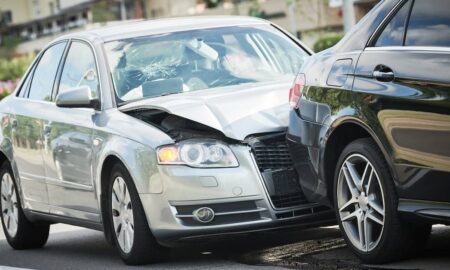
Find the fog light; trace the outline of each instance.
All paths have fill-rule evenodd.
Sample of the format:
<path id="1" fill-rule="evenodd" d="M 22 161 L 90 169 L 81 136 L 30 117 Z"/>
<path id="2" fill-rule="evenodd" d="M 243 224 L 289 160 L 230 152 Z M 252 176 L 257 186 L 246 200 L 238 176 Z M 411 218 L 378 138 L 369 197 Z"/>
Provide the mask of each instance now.
<path id="1" fill-rule="evenodd" d="M 202 223 L 208 223 L 212 221 L 214 219 L 215 215 L 214 211 L 210 208 L 206 207 L 203 207 L 198 209 L 193 212 L 194 219 Z"/>

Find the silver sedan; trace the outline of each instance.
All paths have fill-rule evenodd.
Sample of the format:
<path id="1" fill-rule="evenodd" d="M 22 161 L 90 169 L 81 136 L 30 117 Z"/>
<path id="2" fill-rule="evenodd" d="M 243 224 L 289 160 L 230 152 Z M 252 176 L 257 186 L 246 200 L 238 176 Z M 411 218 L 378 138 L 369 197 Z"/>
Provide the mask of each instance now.
<path id="1" fill-rule="evenodd" d="M 38 55 L 15 92 L 0 103 L 1 131 L 0 142 L 1 219 L 8 241 L 14 249 L 38 248 L 46 244 L 50 224 L 60 222 L 104 231 L 107 241 L 116 246 L 121 257 L 128 264 L 150 263 L 162 258 L 168 247 L 191 240 L 209 236 L 248 232 L 298 225 L 312 225 L 333 220 L 333 215 L 328 209 L 307 201 L 299 185 L 295 168 L 302 160 L 292 160 L 285 141 L 289 107 L 287 94 L 295 75 L 311 52 L 293 37 L 267 21 L 242 17 L 198 17 L 139 22 L 67 35 L 54 40 Z M 302 148 L 295 156 L 307 156 Z"/>

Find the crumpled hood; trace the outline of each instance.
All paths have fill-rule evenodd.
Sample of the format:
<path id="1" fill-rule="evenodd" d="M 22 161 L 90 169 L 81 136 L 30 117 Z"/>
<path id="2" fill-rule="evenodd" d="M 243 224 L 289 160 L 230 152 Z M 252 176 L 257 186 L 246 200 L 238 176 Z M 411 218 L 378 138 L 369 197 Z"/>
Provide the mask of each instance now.
<path id="1" fill-rule="evenodd" d="M 243 85 L 198 91 L 142 100 L 130 103 L 120 107 L 120 111 L 130 111 L 143 108 L 163 110 L 171 114 L 179 116 L 211 127 L 222 132 L 227 137 L 238 140 L 244 140 L 248 135 L 253 134 L 271 132 L 283 130 L 288 126 L 288 118 L 289 110 L 288 95 L 291 84 L 289 81 L 284 83 L 268 84 L 255 86 L 247 84 Z"/>

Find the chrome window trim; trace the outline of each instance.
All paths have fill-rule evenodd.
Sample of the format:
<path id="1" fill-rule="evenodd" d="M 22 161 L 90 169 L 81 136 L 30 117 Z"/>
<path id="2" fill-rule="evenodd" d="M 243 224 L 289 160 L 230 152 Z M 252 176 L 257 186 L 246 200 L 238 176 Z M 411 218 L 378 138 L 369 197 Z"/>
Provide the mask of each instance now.
<path id="1" fill-rule="evenodd" d="M 377 27 L 368 40 L 366 44 L 366 48 L 374 46 L 374 42 L 379 36 L 386 26 L 392 19 L 397 13 L 401 7 L 403 7 L 404 2 L 409 1 L 407 0 L 399 0 L 395 5 L 389 12 Z"/>
<path id="2" fill-rule="evenodd" d="M 417 51 L 442 52 L 450 52 L 450 47 L 422 46 L 387 46 L 385 47 L 367 47 L 366 46 L 365 51 Z"/>
<path id="3" fill-rule="evenodd" d="M 96 64 L 96 70 L 98 78 L 99 87 L 98 91 L 98 95 L 100 103 L 100 107 L 99 111 L 102 111 L 103 109 L 104 104 L 103 99 L 103 90 L 101 76 L 99 68 L 99 63 L 97 53 L 95 49 L 94 45 L 90 40 L 78 37 L 75 38 L 71 38 L 70 37 L 68 46 L 69 44 L 68 50 L 64 57 L 64 61 L 63 66 L 60 73 L 62 73 L 63 72 L 65 63 L 67 58 L 67 54 L 69 53 L 72 42 L 80 42 L 84 43 L 89 46 L 94 56 L 95 66 Z M 59 83 L 61 82 L 58 82 L 58 87 L 56 90 L 55 97 L 56 97 L 59 91 Z"/>
<path id="4" fill-rule="evenodd" d="M 67 48 L 67 46 L 70 42 L 70 38 L 66 39 L 56 40 L 46 46 L 37 54 L 35 58 L 32 62 L 27 69 L 27 70 L 22 77 L 20 82 L 16 87 L 16 89 L 12 92 L 11 96 L 12 96 L 17 99 L 19 99 L 32 100 L 27 96 L 25 97 L 18 96 L 22 90 L 23 84 L 25 83 L 27 76 L 32 76 L 31 81 L 29 87 L 31 87 L 34 77 L 34 72 L 41 59 L 43 54 L 50 48 L 55 45 L 65 42 L 66 44 L 62 55 L 60 60 L 58 64 L 60 64 L 62 60 L 63 57 L 65 57 L 65 53 Z M 42 102 L 48 103 L 52 103 L 54 101 L 46 101 L 42 100 Z M 58 75 L 59 70 L 58 69 L 56 75 Z M 53 86 L 54 87 L 55 80 L 54 79 Z M 28 95 L 29 95 L 29 88 L 28 91 Z M 52 88 L 52 92 L 53 94 L 53 90 Z"/>

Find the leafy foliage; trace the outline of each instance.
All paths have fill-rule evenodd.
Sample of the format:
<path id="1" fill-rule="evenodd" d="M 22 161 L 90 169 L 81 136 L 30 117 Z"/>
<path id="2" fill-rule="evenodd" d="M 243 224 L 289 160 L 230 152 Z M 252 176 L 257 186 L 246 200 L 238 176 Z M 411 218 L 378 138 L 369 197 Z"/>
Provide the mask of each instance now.
<path id="1" fill-rule="evenodd" d="M 23 41 L 23 39 L 18 37 L 12 36 L 4 36 L 0 48 L 0 59 L 4 58 L 9 59 L 13 58 L 15 54 L 15 49 L 19 43 Z"/>
<path id="2" fill-rule="evenodd" d="M 335 34 L 337 35 L 332 35 L 324 37 L 320 39 L 315 43 L 313 48 L 315 52 L 319 52 L 329 48 L 333 46 L 339 42 L 342 39 L 343 35 L 341 35 Z"/>
<path id="3" fill-rule="evenodd" d="M 0 59 L 0 81 L 16 80 L 17 79 L 22 77 L 33 60 L 35 56 L 31 54 L 29 55 L 15 58 L 10 60 L 4 59 Z"/>
<path id="4" fill-rule="evenodd" d="M 19 57 L 14 58 L 10 60 L 6 59 L 0 59 L 0 99 L 1 99 L 10 94 L 15 88 L 19 80 L 24 74 L 34 58 L 34 54 L 30 54 L 30 55 Z"/>
<path id="5" fill-rule="evenodd" d="M 103 22 L 114 21 L 118 19 L 118 15 L 117 13 L 113 11 L 111 4 L 112 4 L 111 1 L 99 1 L 93 5 L 92 12 L 93 21 L 96 22 Z"/>

